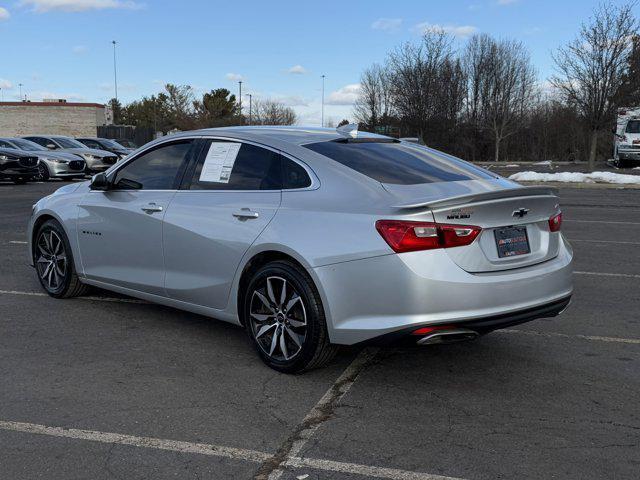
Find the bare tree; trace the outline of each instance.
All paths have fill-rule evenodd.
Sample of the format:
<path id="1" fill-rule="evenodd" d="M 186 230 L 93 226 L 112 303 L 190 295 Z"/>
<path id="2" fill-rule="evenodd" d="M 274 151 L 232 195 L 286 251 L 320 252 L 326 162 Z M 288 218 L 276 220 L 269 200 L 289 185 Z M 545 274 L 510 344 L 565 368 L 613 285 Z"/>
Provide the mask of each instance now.
<path id="1" fill-rule="evenodd" d="M 446 83 L 443 76 L 447 65 L 453 63 L 453 55 L 452 46 L 453 37 L 441 30 L 430 30 L 425 33 L 420 44 L 416 45 L 407 42 L 389 55 L 388 64 L 391 86 L 391 99 L 395 111 L 423 141 L 431 120 L 439 114 L 438 109 L 442 96 L 446 94 L 443 87 Z"/>
<path id="2" fill-rule="evenodd" d="M 467 112 L 470 122 L 477 127 L 487 129 L 492 134 L 494 145 L 494 160 L 498 161 L 500 157 L 500 149 L 502 142 L 521 128 L 522 121 L 532 102 L 536 83 L 536 75 L 527 50 L 520 42 L 509 40 L 497 41 L 484 33 L 473 37 L 468 44 L 463 58 L 468 80 L 467 95 Z"/>
<path id="3" fill-rule="evenodd" d="M 388 70 L 378 64 L 374 64 L 373 66 L 364 71 L 361 77 L 359 98 L 356 101 L 354 108 L 354 114 L 356 121 L 365 125 L 370 129 L 374 129 L 379 125 L 387 120 L 390 114 L 391 106 L 391 99 L 390 76 Z"/>
<path id="4" fill-rule="evenodd" d="M 254 100 L 252 110 L 252 123 L 255 125 L 292 125 L 296 123 L 297 117 L 294 110 L 280 102 L 268 99 L 263 100 Z"/>
<path id="5" fill-rule="evenodd" d="M 623 82 L 628 60 L 632 47 L 632 40 L 638 29 L 638 23 L 632 12 L 633 3 L 619 6 L 610 3 L 599 5 L 589 23 L 582 24 L 579 34 L 573 41 L 558 50 L 554 57 L 557 73 L 550 81 L 563 95 L 567 102 L 575 105 L 590 131 L 588 167 L 593 170 L 595 166 L 598 138 L 599 133 L 612 118 L 615 108 L 613 98 Z"/>

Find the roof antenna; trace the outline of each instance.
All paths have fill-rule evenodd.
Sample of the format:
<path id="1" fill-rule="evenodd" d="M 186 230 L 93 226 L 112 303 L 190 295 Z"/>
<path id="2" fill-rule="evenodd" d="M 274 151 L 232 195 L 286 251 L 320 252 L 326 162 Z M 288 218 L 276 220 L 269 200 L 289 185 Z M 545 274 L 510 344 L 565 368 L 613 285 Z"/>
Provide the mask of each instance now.
<path id="1" fill-rule="evenodd" d="M 357 138 L 359 125 L 358 123 L 353 123 L 351 124 L 347 124 L 336 128 L 337 132 L 342 134 L 349 135 L 353 138 Z"/>

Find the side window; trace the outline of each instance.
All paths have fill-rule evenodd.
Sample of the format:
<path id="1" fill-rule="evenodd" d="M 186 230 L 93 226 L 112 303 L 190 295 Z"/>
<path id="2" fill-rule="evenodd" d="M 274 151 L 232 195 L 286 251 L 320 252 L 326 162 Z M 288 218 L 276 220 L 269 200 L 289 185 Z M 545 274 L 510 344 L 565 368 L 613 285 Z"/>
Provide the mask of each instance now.
<path id="1" fill-rule="evenodd" d="M 41 137 L 27 137 L 25 138 L 36 143 L 42 146 L 46 146 L 49 142 L 45 139 Z"/>
<path id="2" fill-rule="evenodd" d="M 117 171 L 113 184 L 116 189 L 123 189 L 168 190 L 177 188 L 176 182 L 178 174 L 192 144 L 191 140 L 161 146 L 141 155 Z"/>
<path id="3" fill-rule="evenodd" d="M 194 172 L 190 188 L 192 190 L 280 190 L 282 183 L 280 157 L 277 153 L 251 144 L 241 143 L 229 176 L 218 181 L 205 181 L 206 175 L 202 178 L 202 172 L 206 157 L 213 143 L 240 143 L 215 140 L 206 143 Z"/>
<path id="4" fill-rule="evenodd" d="M 97 142 L 90 140 L 83 140 L 80 142 L 84 144 L 89 148 L 98 149 L 102 149 L 102 146 L 97 143 Z"/>
<path id="5" fill-rule="evenodd" d="M 0 139 L 0 147 L 3 148 L 10 148 L 14 149 L 17 148 L 7 142 L 5 141 L 1 141 Z"/>
<path id="6" fill-rule="evenodd" d="M 312 184 L 311 179 L 305 169 L 297 163 L 282 156 L 281 155 L 283 178 L 283 189 L 296 189 L 309 187 Z"/>

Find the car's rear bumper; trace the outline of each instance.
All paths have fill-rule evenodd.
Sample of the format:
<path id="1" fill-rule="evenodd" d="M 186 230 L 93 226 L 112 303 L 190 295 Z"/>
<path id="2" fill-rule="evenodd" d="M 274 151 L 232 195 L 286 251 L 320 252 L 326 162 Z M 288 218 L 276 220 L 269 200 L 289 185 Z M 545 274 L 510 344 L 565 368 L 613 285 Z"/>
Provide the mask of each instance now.
<path id="1" fill-rule="evenodd" d="M 444 250 L 395 254 L 325 266 L 313 269 L 325 307 L 331 341 L 338 344 L 355 344 L 397 332 L 402 334 L 427 325 L 454 324 L 475 325 L 479 333 L 544 316 L 555 316 L 563 307 L 554 313 L 553 307 L 568 301 L 572 293 L 572 250 L 562 238 L 558 257 L 533 266 L 485 274 L 472 274 L 463 270 L 453 262 Z"/>

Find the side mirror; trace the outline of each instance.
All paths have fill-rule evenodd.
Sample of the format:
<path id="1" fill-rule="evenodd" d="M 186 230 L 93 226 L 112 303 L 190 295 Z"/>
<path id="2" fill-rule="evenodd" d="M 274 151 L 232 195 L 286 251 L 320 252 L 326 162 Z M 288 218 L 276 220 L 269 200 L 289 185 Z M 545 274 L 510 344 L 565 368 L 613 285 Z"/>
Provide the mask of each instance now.
<path id="1" fill-rule="evenodd" d="M 107 176 L 103 173 L 98 173 L 92 177 L 90 185 L 90 190 L 99 190 L 104 191 L 108 190 L 109 186 L 109 182 Z"/>
<path id="2" fill-rule="evenodd" d="M 47 145 L 46 143 L 46 148 L 51 149 L 49 150 L 53 150 L 57 149 L 57 146 L 56 145 L 52 143 L 48 143 Z"/>

